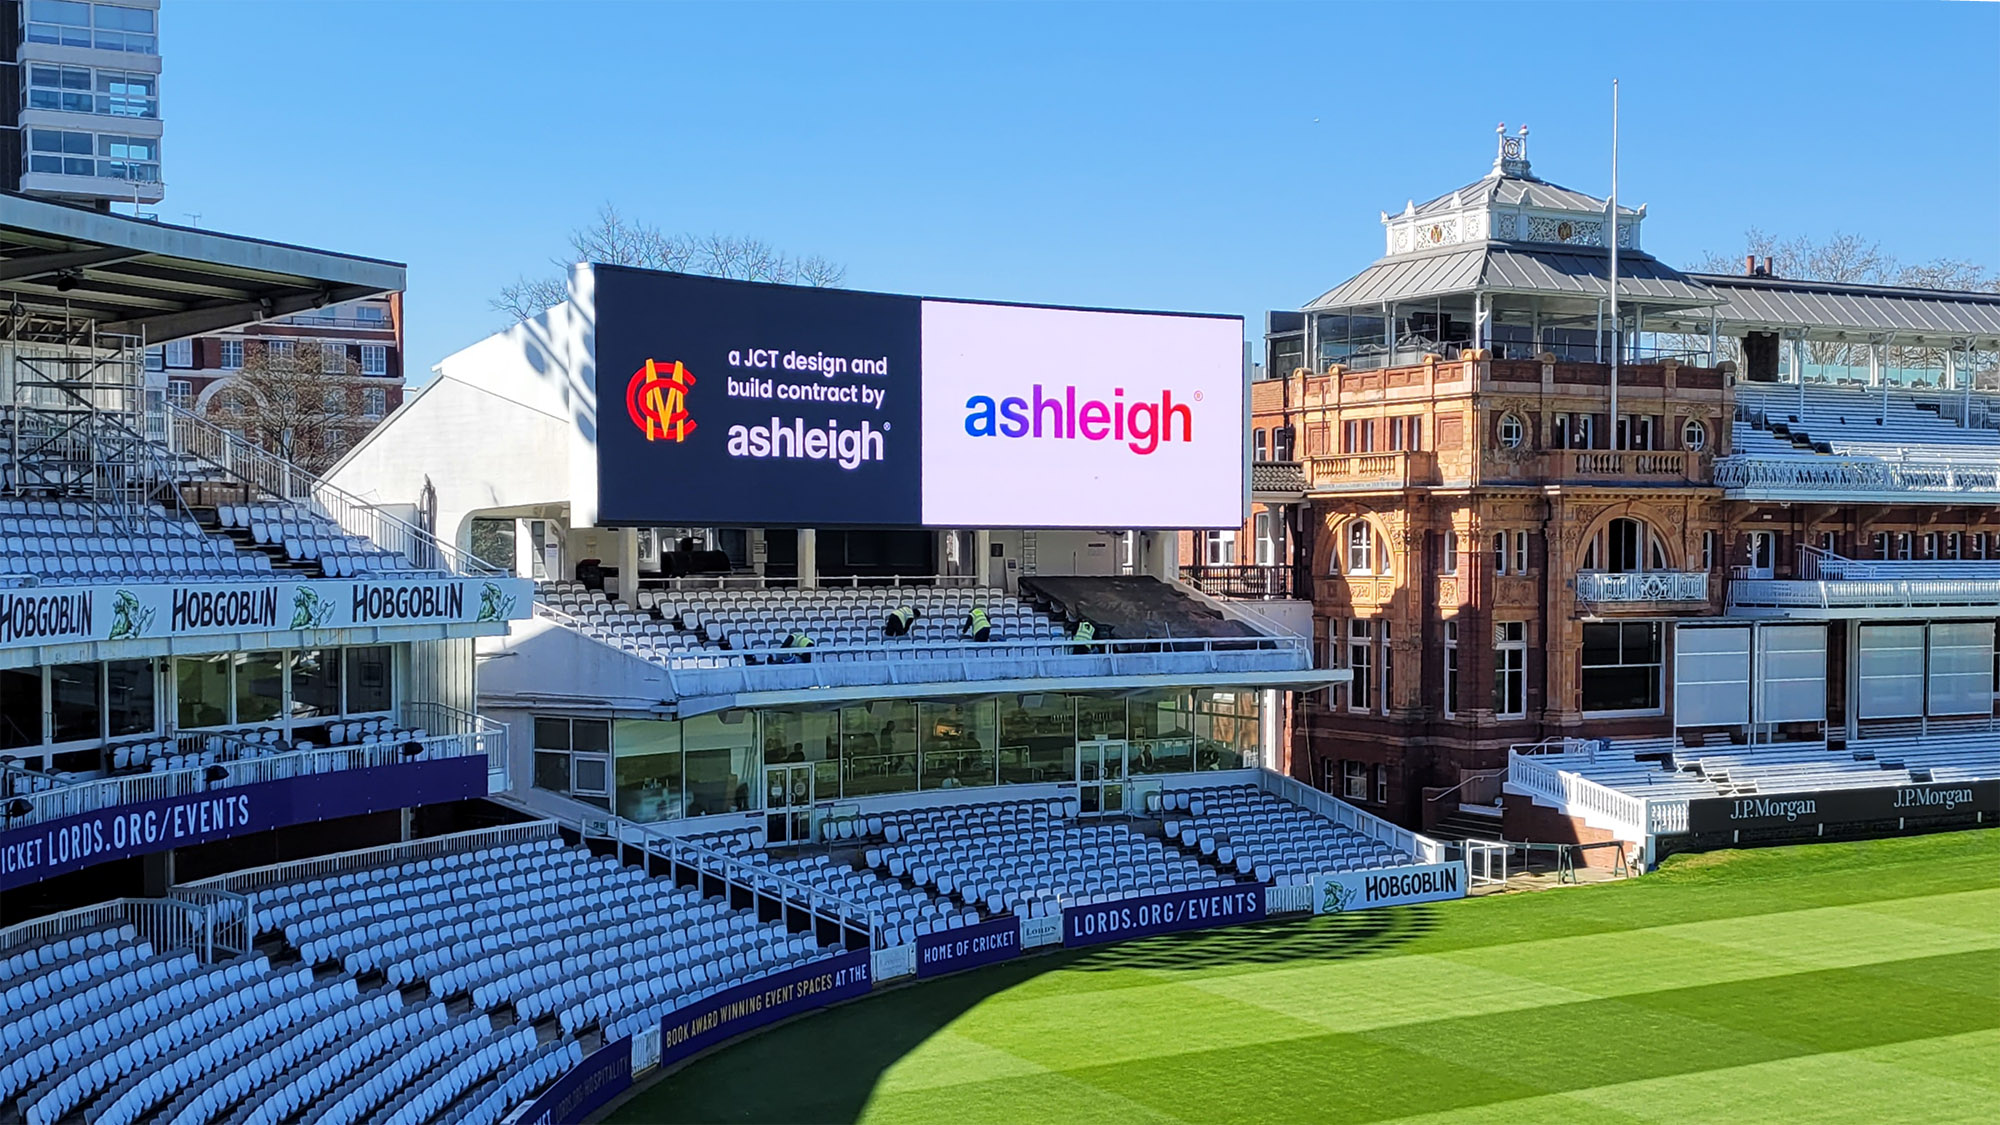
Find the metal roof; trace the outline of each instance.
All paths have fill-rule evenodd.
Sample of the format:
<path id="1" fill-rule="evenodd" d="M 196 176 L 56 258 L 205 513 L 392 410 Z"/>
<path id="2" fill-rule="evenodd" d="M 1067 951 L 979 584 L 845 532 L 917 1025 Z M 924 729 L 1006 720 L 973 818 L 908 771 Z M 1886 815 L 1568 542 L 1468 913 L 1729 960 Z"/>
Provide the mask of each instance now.
<path id="1" fill-rule="evenodd" d="M 1380 259 L 1365 271 L 1306 305 L 1309 310 L 1378 306 L 1390 302 L 1481 292 L 1565 296 L 1592 300 L 1609 295 L 1609 251 L 1590 248 L 1550 248 L 1532 244 L 1491 241 L 1442 250 Z M 1620 251 L 1619 300 L 1673 308 L 1708 307 L 1717 299 L 1702 286 L 1678 271 L 1641 252 Z"/>
<path id="2" fill-rule="evenodd" d="M 142 220 L 0 191 L 0 312 L 13 339 L 71 342 L 92 334 L 138 336 L 152 344 L 404 289 L 406 269 L 400 264 Z"/>
<path id="3" fill-rule="evenodd" d="M 1523 206 L 1548 210 L 1604 213 L 1608 204 L 1606 200 L 1531 176 L 1510 176 L 1494 171 L 1476 182 L 1417 206 L 1414 213 L 1418 216 L 1451 212 L 1483 201 L 1502 206 Z M 1638 211 L 1621 205 L 1620 215 L 1638 216 Z"/>
<path id="4" fill-rule="evenodd" d="M 2000 349 L 2000 292 L 1971 292 L 1746 276 L 1689 274 L 1722 301 L 1713 311 L 1722 335 L 1739 336 L 1748 331 L 1801 332 L 1810 339 L 1859 341 L 1894 334 L 1894 343 L 1946 345 L 1968 342 L 1977 349 Z M 1709 309 L 1695 316 L 1667 317 L 1675 328 L 1706 333 L 1709 327 Z"/>

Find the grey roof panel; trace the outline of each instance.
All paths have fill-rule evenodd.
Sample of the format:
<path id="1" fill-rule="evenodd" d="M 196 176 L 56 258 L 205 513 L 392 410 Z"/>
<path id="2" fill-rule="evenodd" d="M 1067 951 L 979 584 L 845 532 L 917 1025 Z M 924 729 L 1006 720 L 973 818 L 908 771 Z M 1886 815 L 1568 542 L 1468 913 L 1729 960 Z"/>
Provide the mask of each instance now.
<path id="1" fill-rule="evenodd" d="M 1608 295 L 1609 254 L 1601 251 L 1572 249 L 1555 250 L 1524 244 L 1485 242 L 1440 252 L 1381 259 L 1365 271 L 1306 305 L 1308 309 L 1365 307 L 1395 301 L 1486 291 L 1565 295 L 1592 298 Z M 1669 303 L 1677 307 L 1706 306 L 1714 301 L 1702 286 L 1649 255 L 1629 252 L 1620 255 L 1619 291 L 1622 298 Z"/>
<path id="2" fill-rule="evenodd" d="M 1895 333 L 1908 338 L 1903 342 L 1942 344 L 1970 339 L 1979 348 L 2000 348 L 2000 293 L 1955 291 L 1723 275 L 1689 275 L 1691 280 L 1705 286 L 1722 301 L 1714 313 L 1724 330 L 1733 334 L 1752 329 L 1801 331 L 1811 338 L 1829 339 Z M 1696 318 L 1684 313 L 1678 326 L 1706 331 L 1709 314 L 1705 309 Z"/>
<path id="3" fill-rule="evenodd" d="M 1418 216 L 1450 212 L 1480 200 L 1503 206 L 1522 206 L 1561 211 L 1604 212 L 1608 200 L 1533 177 L 1506 176 L 1495 172 L 1452 193 L 1446 193 L 1417 206 L 1414 213 Z M 1632 208 L 1620 206 L 1620 215 L 1637 215 Z"/>

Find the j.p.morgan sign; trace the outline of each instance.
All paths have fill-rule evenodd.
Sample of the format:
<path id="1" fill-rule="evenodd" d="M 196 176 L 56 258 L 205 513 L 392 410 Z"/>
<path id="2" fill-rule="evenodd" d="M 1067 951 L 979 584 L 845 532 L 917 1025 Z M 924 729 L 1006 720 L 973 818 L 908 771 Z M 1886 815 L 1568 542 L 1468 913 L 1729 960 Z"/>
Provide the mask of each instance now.
<path id="1" fill-rule="evenodd" d="M 1692 800 L 1689 804 L 1689 832 L 1700 834 L 1775 828 L 1813 828 L 1820 825 L 1957 817 L 1971 818 L 1974 813 L 2000 817 L 2000 779 L 1826 790 L 1808 793 L 1765 794 Z"/>
<path id="2" fill-rule="evenodd" d="M 406 625 L 502 623 L 532 613 L 532 586 L 527 580 L 508 578 L 436 578 L 381 581 L 364 579 L 38 587 L 0 590 L 0 648 L 249 632 L 306 631 Z"/>

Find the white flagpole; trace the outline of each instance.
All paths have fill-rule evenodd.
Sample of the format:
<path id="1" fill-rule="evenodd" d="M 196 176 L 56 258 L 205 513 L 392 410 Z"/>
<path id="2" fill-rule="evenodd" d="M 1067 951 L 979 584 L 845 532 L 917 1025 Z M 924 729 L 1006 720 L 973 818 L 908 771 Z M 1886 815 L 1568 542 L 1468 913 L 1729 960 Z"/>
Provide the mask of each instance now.
<path id="1" fill-rule="evenodd" d="M 1622 346 L 1618 306 L 1618 242 L 1617 168 L 1618 146 L 1618 80 L 1614 78 L 1612 86 L 1612 156 L 1607 231 L 1609 247 L 1609 307 L 1613 340 L 1609 378 L 1609 420 L 1612 449 L 1629 446 L 1629 439 L 1621 441 L 1618 397 L 1620 357 Z"/>

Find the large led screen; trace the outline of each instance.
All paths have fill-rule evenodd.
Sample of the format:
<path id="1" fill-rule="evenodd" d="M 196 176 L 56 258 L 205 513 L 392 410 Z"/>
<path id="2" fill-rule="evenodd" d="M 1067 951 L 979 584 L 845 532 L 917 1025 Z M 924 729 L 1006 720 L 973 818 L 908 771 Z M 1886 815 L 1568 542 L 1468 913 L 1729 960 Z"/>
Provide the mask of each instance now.
<path id="1" fill-rule="evenodd" d="M 597 265 L 594 299 L 600 525 L 1222 528 L 1240 526 L 1245 498 L 1243 328 L 1241 318 L 994 304 L 750 283 Z"/>

